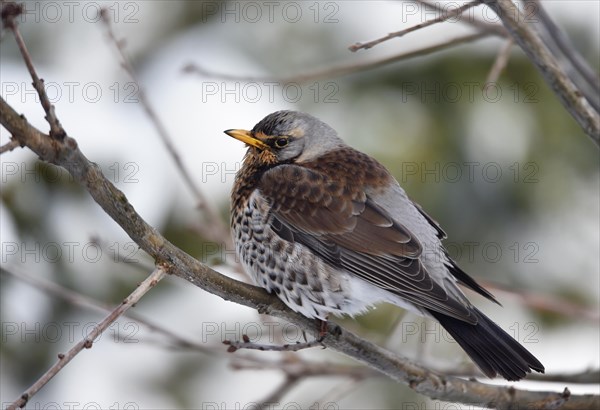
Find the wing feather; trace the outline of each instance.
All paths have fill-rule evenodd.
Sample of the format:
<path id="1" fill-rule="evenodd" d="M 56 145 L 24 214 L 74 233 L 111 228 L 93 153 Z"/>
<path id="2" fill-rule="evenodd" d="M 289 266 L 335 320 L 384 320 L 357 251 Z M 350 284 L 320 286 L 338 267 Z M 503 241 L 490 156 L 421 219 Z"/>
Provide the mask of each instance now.
<path id="1" fill-rule="evenodd" d="M 392 218 L 387 211 L 374 202 L 364 191 L 364 184 L 336 179 L 307 167 L 285 164 L 270 169 L 262 175 L 258 188 L 271 205 L 270 225 L 282 238 L 299 243 L 309 248 L 332 267 L 344 270 L 378 287 L 385 289 L 422 309 L 428 309 L 445 314 L 470 323 L 476 323 L 477 319 L 471 312 L 470 307 L 450 294 L 430 276 L 420 258 L 423 250 L 419 241 L 401 222 Z"/>

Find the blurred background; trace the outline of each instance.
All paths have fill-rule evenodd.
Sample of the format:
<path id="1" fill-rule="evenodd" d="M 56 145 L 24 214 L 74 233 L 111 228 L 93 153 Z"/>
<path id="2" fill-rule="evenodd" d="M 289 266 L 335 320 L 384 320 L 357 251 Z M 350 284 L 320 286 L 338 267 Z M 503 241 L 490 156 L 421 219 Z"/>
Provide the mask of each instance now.
<path id="1" fill-rule="evenodd" d="M 518 47 L 514 45 L 506 68 L 490 88 L 482 87 L 505 40 L 492 36 L 436 53 L 339 76 L 303 76 L 341 67 L 353 67 L 438 44 L 474 32 L 460 17 L 352 54 L 347 47 L 438 17 L 440 13 L 416 3 L 399 1 L 257 2 L 172 1 L 68 2 L 26 2 L 20 28 L 62 124 L 87 156 L 124 192 L 141 216 L 180 248 L 225 274 L 247 281 L 236 269 L 234 251 L 209 228 L 215 226 L 181 176 L 140 102 L 140 89 L 124 69 L 97 11 L 103 6 L 150 102 L 168 131 L 182 161 L 223 223 L 228 226 L 229 192 L 245 150 L 240 143 L 222 134 L 226 128 L 249 128 L 270 112 L 282 109 L 304 110 L 332 125 L 349 144 L 372 155 L 390 169 L 407 192 L 448 232 L 447 249 L 464 270 L 489 287 L 505 307 L 496 306 L 470 293 L 473 301 L 544 363 L 548 374 L 579 372 L 599 368 L 600 182 L 598 149 L 571 118 Z M 16 398 L 106 314 L 68 301 L 76 296 L 114 307 L 151 271 L 152 262 L 63 170 L 40 162 L 29 149 L 17 149 L 1 156 L 1 323 L 0 401 L 4 406 Z M 175 277 L 168 277 L 135 307 L 133 314 L 161 328 L 154 330 L 132 318 L 122 317 L 88 351 L 84 351 L 27 404 L 29 408 L 95 408 L 127 409 L 166 408 L 244 409 L 267 399 L 286 380 L 278 361 L 355 364 L 335 352 L 313 349 L 295 354 L 239 352 L 228 354 L 220 341 L 249 335 L 255 342 L 278 343 L 303 340 L 296 328 L 221 299 Z M 382 306 L 356 320 L 335 319 L 346 327 L 387 348 L 438 369 L 470 369 L 470 361 L 440 327 L 392 306 Z M 278 408 L 444 408 L 381 376 L 360 380 L 330 376 L 307 379 L 278 399 Z M 596 72 L 599 67 L 600 11 L 598 1 L 544 1 L 545 8 Z M 2 97 L 41 131 L 47 131 L 43 113 L 11 32 L 3 32 L 0 44 Z M 466 13 L 493 25 L 499 22 L 492 12 L 480 6 Z M 562 391 L 566 384 L 528 381 L 518 387 Z M 567 384 L 572 393 L 600 393 L 599 383 Z M 67 290 L 67 298 L 57 295 L 52 284 Z M 7 131 L 0 129 L 0 144 L 10 140 Z M 441 7 L 456 8 L 457 2 L 437 2 Z M 182 339 L 200 346 L 183 346 Z"/>

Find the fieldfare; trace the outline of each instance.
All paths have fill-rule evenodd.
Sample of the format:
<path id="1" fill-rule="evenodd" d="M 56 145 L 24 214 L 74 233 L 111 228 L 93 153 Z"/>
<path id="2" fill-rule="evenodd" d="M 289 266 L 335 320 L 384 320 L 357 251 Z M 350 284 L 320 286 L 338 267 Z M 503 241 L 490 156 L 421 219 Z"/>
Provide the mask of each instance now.
<path id="1" fill-rule="evenodd" d="M 331 127 L 311 115 L 292 111 L 278 111 L 267 116 L 250 131 L 233 129 L 224 132 L 249 146 L 242 166 L 236 176 L 232 194 L 231 226 L 237 252 L 244 267 L 258 285 L 275 294 L 289 307 L 307 317 L 326 321 L 329 315 L 358 315 L 379 302 L 387 302 L 438 320 L 487 376 L 494 377 L 498 374 L 508 380 L 521 380 L 531 369 L 544 373 L 544 366 L 527 350 L 469 302 L 457 284 L 461 284 L 497 303 L 494 297 L 452 261 L 440 241 L 447 236 L 438 224 L 410 199 L 385 167 L 371 157 L 348 146 Z"/>

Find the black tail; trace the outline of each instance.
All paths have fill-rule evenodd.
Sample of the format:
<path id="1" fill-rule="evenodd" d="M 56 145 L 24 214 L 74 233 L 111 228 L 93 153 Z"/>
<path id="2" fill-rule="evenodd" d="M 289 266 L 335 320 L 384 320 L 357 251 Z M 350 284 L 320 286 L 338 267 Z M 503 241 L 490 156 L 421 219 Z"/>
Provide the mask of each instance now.
<path id="1" fill-rule="evenodd" d="M 498 374 L 510 381 L 516 381 L 525 377 L 532 369 L 544 373 L 544 367 L 534 356 L 490 319 L 477 309 L 473 307 L 474 312 L 479 322 L 475 325 L 432 311 L 428 311 L 449 333 L 488 377 L 493 378 Z"/>

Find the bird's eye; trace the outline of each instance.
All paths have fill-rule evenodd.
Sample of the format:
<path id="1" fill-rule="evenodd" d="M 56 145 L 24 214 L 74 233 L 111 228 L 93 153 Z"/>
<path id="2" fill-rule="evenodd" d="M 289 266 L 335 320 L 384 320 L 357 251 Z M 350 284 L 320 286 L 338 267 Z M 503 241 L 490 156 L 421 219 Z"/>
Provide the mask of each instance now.
<path id="1" fill-rule="evenodd" d="M 285 147 L 288 143 L 288 138 L 279 138 L 275 140 L 275 145 L 277 148 L 281 148 Z"/>

